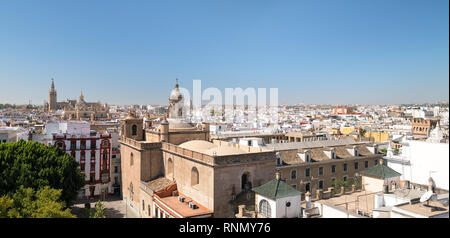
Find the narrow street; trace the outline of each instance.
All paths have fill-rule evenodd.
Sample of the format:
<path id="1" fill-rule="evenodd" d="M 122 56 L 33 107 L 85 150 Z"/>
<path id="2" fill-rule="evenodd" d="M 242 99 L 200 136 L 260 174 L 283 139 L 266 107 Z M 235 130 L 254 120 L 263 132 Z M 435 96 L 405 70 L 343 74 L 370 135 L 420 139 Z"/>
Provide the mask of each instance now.
<path id="1" fill-rule="evenodd" d="M 106 217 L 109 218 L 140 218 L 132 209 L 126 208 L 126 204 L 123 200 L 116 196 L 107 199 L 102 202 L 106 210 Z M 85 203 L 89 202 L 91 206 L 91 210 L 92 214 L 95 213 L 95 205 L 99 200 L 77 200 L 71 207 L 72 213 L 76 215 L 79 218 L 87 218 L 84 207 L 85 207 Z"/>

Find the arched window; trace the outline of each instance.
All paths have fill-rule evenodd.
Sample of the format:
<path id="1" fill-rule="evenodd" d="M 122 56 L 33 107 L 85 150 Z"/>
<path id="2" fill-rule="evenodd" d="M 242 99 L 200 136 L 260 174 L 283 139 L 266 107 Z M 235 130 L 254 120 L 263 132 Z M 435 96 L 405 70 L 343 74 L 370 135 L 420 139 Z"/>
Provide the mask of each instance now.
<path id="1" fill-rule="evenodd" d="M 56 146 L 61 147 L 59 148 L 64 149 L 64 143 L 60 141 L 56 143 Z"/>
<path id="2" fill-rule="evenodd" d="M 134 157 L 133 153 L 130 153 L 130 166 L 133 166 L 134 161 Z"/>
<path id="3" fill-rule="evenodd" d="M 130 183 L 130 188 L 129 186 L 130 194 L 130 198 L 132 202 L 133 200 L 133 196 L 134 194 L 133 189 L 133 185 L 134 184 Z"/>
<path id="4" fill-rule="evenodd" d="M 245 191 L 249 191 L 247 190 L 251 189 L 250 174 L 249 172 L 246 172 L 242 174 L 241 179 L 241 189 Z"/>
<path id="5" fill-rule="evenodd" d="M 199 184 L 199 173 L 196 167 L 193 167 L 191 171 L 191 186 L 193 186 Z"/>
<path id="6" fill-rule="evenodd" d="M 263 215 L 270 218 L 271 216 L 271 208 L 269 202 L 266 200 L 264 199 L 260 201 L 259 206 L 259 212 Z"/>
<path id="7" fill-rule="evenodd" d="M 173 162 L 171 158 L 168 159 L 167 168 L 167 172 L 168 176 L 173 176 L 173 172 L 174 168 L 173 166 Z"/>
<path id="8" fill-rule="evenodd" d="M 136 136 L 137 134 L 137 125 L 132 125 L 132 136 Z"/>

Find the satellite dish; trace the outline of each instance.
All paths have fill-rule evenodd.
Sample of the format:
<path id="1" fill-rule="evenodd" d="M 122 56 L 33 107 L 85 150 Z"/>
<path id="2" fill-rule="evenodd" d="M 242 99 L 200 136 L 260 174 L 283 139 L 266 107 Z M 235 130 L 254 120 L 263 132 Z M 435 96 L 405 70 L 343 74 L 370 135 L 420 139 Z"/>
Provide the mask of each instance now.
<path id="1" fill-rule="evenodd" d="M 430 200 L 431 196 L 432 198 L 433 193 L 432 191 L 428 191 L 422 195 L 420 199 L 421 204 L 422 203 L 427 201 Z"/>

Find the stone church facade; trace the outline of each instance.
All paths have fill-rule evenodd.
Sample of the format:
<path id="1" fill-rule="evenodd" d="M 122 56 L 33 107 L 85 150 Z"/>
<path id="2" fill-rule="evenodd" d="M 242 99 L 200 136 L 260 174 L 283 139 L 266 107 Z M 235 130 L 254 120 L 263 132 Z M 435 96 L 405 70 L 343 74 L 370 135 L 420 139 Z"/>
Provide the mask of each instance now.
<path id="1" fill-rule="evenodd" d="M 238 195 L 254 186 L 259 186 L 272 179 L 275 173 L 276 161 L 275 153 L 271 151 L 253 151 L 227 143 L 216 141 L 210 141 L 209 124 L 193 125 L 184 118 L 181 108 L 183 101 L 177 84 L 169 96 L 170 106 L 167 118 L 156 124 L 131 114 L 121 121 L 122 195 L 128 206 L 142 217 L 234 217 L 235 210 L 231 203 Z"/>
<path id="2" fill-rule="evenodd" d="M 52 78 L 52 82 L 48 97 L 48 101 L 46 104 L 46 110 L 50 112 L 55 112 L 58 110 L 62 110 L 62 119 L 67 120 L 84 120 L 88 121 L 103 120 L 107 120 L 111 119 L 109 112 L 109 108 L 107 104 L 102 104 L 99 102 L 86 102 L 84 99 L 84 95 L 81 93 L 78 100 L 69 100 L 61 102 L 57 102 L 57 93 L 55 89 L 54 81 Z"/>

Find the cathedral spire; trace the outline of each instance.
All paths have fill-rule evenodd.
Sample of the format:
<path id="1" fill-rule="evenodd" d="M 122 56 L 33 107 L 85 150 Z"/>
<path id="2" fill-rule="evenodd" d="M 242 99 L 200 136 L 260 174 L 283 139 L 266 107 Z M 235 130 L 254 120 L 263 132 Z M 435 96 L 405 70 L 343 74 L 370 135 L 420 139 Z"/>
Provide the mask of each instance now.
<path id="1" fill-rule="evenodd" d="M 178 79 L 177 77 L 176 79 L 176 83 L 175 87 L 178 88 L 179 88 Z"/>
<path id="2" fill-rule="evenodd" d="M 82 91 L 81 92 L 79 98 L 79 102 L 83 102 L 84 101 L 84 97 Z"/>
<path id="3" fill-rule="evenodd" d="M 51 91 L 55 91 L 54 80 L 52 77 L 51 90 Z"/>

